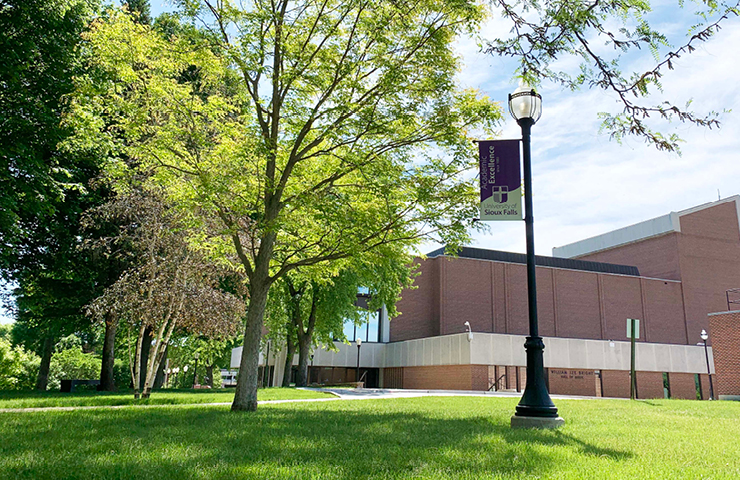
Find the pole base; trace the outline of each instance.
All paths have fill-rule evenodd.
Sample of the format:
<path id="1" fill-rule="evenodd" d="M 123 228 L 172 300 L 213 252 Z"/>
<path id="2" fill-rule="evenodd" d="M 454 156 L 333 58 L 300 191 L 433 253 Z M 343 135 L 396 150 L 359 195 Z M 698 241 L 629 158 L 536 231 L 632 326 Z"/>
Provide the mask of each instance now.
<path id="1" fill-rule="evenodd" d="M 533 428 L 540 429 L 555 429 L 563 426 L 565 422 L 562 417 L 532 417 L 513 415 L 511 418 L 511 429 L 529 429 Z"/>

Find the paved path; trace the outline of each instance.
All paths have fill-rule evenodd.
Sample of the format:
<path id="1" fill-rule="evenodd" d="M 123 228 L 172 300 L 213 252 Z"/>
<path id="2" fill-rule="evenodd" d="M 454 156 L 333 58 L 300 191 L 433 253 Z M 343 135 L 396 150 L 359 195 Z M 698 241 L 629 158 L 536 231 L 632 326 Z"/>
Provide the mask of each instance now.
<path id="1" fill-rule="evenodd" d="M 257 401 L 259 405 L 291 403 L 320 402 L 346 400 L 393 399 L 404 398 L 414 398 L 432 396 L 442 397 L 457 396 L 488 397 L 509 397 L 518 398 L 522 396 L 520 392 L 491 392 L 444 390 L 418 390 L 396 389 L 361 389 L 339 388 L 315 388 L 307 387 L 302 390 L 331 393 L 335 397 L 321 398 L 274 400 Z M 212 406 L 230 406 L 232 402 L 172 404 L 158 404 L 138 405 L 134 404 L 120 405 L 74 406 L 48 407 L 12 408 L 0 409 L 0 413 L 18 413 L 50 411 L 65 411 L 99 409 L 144 408 Z M 592 397 L 552 395 L 552 399 L 575 399 L 579 400 L 598 399 L 605 399 L 601 397 Z"/>
<path id="2" fill-rule="evenodd" d="M 477 391 L 455 390 L 422 390 L 400 389 L 361 389 L 339 388 L 312 388 L 308 387 L 304 390 L 310 390 L 331 393 L 338 396 L 341 400 L 365 399 L 404 398 L 411 398 L 429 396 L 462 396 L 485 397 L 507 397 L 520 398 L 523 393 L 512 391 Z M 550 395 L 554 399 L 574 399 L 576 400 L 611 399 L 613 398 L 558 395 Z"/>

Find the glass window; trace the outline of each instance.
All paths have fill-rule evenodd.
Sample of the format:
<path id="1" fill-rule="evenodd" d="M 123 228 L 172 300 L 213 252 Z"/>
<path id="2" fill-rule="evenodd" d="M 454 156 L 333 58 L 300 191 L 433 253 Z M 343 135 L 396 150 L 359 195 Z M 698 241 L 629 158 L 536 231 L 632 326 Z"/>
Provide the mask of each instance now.
<path id="1" fill-rule="evenodd" d="M 352 342 L 355 341 L 355 326 L 354 322 L 350 319 L 344 321 L 344 334 L 348 341 Z"/>
<path id="2" fill-rule="evenodd" d="M 368 311 L 360 310 L 360 316 L 362 323 L 356 326 L 352 319 L 346 319 L 344 323 L 344 335 L 348 341 L 353 342 L 359 337 L 365 342 L 380 342 L 380 311 Z"/>
<path id="3" fill-rule="evenodd" d="M 357 326 L 356 329 L 356 337 L 363 339 L 361 340 L 367 342 L 368 330 L 368 326 L 367 322 Z"/>
<path id="4" fill-rule="evenodd" d="M 368 322 L 368 335 L 367 342 L 379 342 L 379 312 L 368 312 L 369 321 Z"/>

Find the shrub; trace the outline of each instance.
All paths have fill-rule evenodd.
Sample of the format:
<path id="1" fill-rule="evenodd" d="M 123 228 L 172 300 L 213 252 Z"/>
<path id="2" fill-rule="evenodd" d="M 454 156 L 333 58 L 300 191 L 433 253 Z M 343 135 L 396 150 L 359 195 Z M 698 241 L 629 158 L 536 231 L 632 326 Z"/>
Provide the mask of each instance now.
<path id="1" fill-rule="evenodd" d="M 20 346 L 13 346 L 6 338 L 0 338 L 0 390 L 20 390 L 33 388 L 40 363 L 39 357 L 32 352 L 27 351 Z"/>
<path id="2" fill-rule="evenodd" d="M 59 389 L 62 379 L 99 379 L 101 368 L 101 359 L 96 355 L 83 353 L 82 349 L 78 347 L 73 347 L 56 353 L 52 356 L 50 368 L 48 387 L 50 390 Z"/>

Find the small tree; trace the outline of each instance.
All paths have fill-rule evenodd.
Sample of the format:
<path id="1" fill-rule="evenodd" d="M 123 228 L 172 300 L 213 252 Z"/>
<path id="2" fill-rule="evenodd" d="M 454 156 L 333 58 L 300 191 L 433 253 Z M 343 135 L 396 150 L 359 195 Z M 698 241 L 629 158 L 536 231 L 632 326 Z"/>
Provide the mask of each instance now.
<path id="1" fill-rule="evenodd" d="M 111 312 L 122 321 L 126 322 L 130 330 L 136 333 L 136 343 L 131 354 L 130 364 L 135 398 L 139 398 L 139 388 L 142 378 L 142 355 L 144 338 L 148 327 L 153 333 L 152 345 L 146 358 L 143 397 L 148 398 L 154 385 L 156 374 L 173 333 L 178 330 L 200 335 L 233 335 L 245 310 L 241 299 L 220 289 L 219 282 L 225 271 L 207 260 L 203 255 L 189 247 L 186 232 L 179 223 L 176 212 L 168 208 L 156 193 L 140 191 L 120 194 L 115 201 L 100 209 L 101 214 L 124 216 L 131 220 L 122 229 L 117 241 L 128 241 L 138 256 L 138 265 L 129 269 L 89 307 L 90 314 L 100 318 Z"/>

